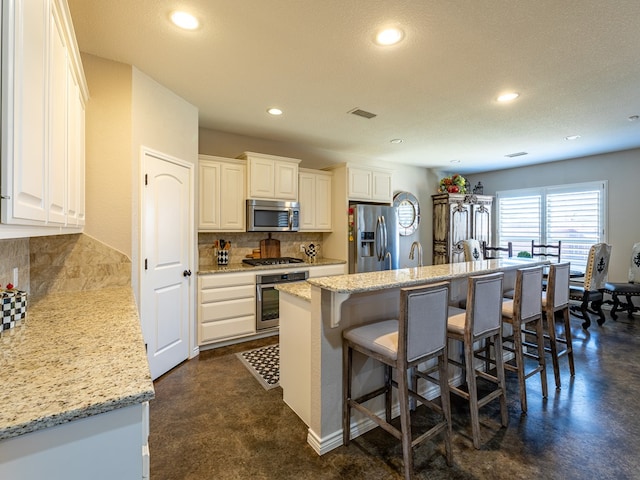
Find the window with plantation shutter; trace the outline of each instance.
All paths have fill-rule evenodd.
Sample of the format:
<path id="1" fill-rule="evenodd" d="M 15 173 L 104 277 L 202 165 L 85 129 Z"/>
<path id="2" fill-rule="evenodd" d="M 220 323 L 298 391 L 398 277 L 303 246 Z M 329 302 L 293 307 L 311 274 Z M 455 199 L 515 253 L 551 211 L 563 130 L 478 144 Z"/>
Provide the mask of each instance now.
<path id="1" fill-rule="evenodd" d="M 587 183 L 497 192 L 496 197 L 496 227 L 497 239 L 500 246 L 506 246 L 507 242 L 512 241 L 514 257 L 521 252 L 530 252 L 532 239 L 538 244 L 556 244 L 562 240 L 562 261 L 571 261 L 572 269 L 585 270 L 589 249 L 593 244 L 605 241 L 606 236 L 605 213 L 606 181 Z"/>

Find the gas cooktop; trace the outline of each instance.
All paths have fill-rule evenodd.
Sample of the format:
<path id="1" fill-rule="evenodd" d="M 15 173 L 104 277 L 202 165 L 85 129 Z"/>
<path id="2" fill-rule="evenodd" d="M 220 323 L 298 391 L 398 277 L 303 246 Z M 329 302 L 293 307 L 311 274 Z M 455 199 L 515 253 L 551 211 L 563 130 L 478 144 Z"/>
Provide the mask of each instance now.
<path id="1" fill-rule="evenodd" d="M 243 262 L 252 266 L 279 265 L 284 264 L 288 264 L 303 263 L 302 259 L 291 257 L 279 257 L 275 258 L 269 258 L 247 259 L 243 259 Z"/>

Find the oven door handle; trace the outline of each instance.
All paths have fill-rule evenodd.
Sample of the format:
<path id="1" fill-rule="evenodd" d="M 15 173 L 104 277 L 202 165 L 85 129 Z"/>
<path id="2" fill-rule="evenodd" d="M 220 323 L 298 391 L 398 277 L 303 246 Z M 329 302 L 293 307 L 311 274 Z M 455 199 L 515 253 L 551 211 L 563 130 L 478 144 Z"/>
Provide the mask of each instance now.
<path id="1" fill-rule="evenodd" d="M 268 284 L 256 284 L 257 297 L 257 301 L 262 302 L 262 290 L 270 288 L 274 288 L 278 284 L 276 283 L 272 283 Z M 280 283 L 287 283 L 285 282 L 277 282 Z"/>

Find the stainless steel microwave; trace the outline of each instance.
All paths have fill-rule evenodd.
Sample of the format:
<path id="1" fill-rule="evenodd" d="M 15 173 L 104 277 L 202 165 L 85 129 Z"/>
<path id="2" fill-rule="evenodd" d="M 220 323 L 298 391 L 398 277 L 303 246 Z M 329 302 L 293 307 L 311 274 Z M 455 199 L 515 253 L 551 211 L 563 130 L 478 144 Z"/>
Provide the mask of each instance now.
<path id="1" fill-rule="evenodd" d="M 247 232 L 295 232 L 299 230 L 300 207 L 298 202 L 275 201 L 263 200 L 255 200 L 249 199 L 247 202 Z"/>

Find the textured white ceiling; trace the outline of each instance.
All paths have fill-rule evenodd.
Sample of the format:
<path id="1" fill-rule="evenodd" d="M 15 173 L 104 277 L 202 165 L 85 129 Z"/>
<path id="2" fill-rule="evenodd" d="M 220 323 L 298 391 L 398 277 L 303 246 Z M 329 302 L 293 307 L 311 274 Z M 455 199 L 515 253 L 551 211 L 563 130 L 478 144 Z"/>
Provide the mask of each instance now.
<path id="1" fill-rule="evenodd" d="M 630 122 L 627 117 L 640 114 L 640 0 L 424 0 L 402 1 L 376 0 L 68 0 L 80 49 L 94 55 L 131 64 L 199 108 L 201 127 L 340 152 L 341 156 L 367 157 L 390 164 L 399 163 L 470 173 L 640 147 L 640 121 Z M 371 42 L 376 28 L 392 23 L 405 29 L 405 41 L 394 47 L 378 47 Z M 169 23 L 168 16 L 177 7 L 198 15 L 202 27 L 194 32 L 182 32 Z M 522 93 L 511 105 L 497 104 L 495 96 L 510 89 Z M 378 115 L 369 121 L 346 113 L 356 107 Z M 269 106 L 277 106 L 286 112 L 278 118 L 265 114 Z M 523 151 L 529 155 L 508 159 L 505 154 Z M 566 141 L 565 135 L 582 135 L 577 141 Z M 392 138 L 403 138 L 401 145 L 388 143 Z"/>

